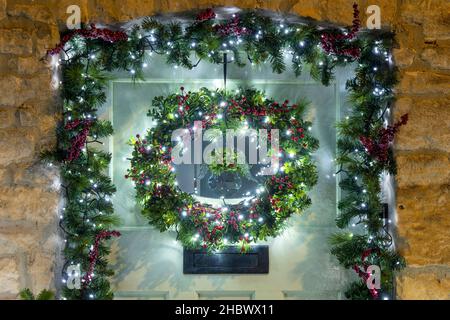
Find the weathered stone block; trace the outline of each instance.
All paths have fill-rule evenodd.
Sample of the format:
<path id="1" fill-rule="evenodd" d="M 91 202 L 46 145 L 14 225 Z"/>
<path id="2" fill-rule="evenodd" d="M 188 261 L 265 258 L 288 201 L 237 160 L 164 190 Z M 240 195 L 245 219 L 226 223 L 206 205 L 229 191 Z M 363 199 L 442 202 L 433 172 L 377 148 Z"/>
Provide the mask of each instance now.
<path id="1" fill-rule="evenodd" d="M 450 212 L 450 185 L 442 185 L 428 186 L 417 187 L 399 188 L 396 195 L 397 207 L 398 224 L 397 224 L 399 239 L 398 243 L 402 253 L 406 259 L 408 264 L 415 265 L 440 264 L 446 264 L 450 265 L 450 243 L 445 236 L 450 228 L 450 221 L 448 218 L 448 212 Z"/>
<path id="2" fill-rule="evenodd" d="M 398 86 L 398 92 L 405 94 L 448 94 L 450 91 L 450 75 L 435 73 L 431 72 L 417 71 L 406 71 L 403 75 Z"/>
<path id="3" fill-rule="evenodd" d="M 8 7 L 7 11 L 8 15 L 13 16 L 22 16 L 35 21 L 46 23 L 54 23 L 54 21 L 50 10 L 47 6 L 36 3 L 32 5 L 23 3 L 16 3 L 12 2 Z"/>
<path id="4" fill-rule="evenodd" d="M 406 268 L 397 278 L 397 295 L 400 299 L 407 300 L 450 300 L 450 268 L 447 266 L 431 266 L 433 267 L 419 268 Z"/>
<path id="5" fill-rule="evenodd" d="M 409 117 L 408 124 L 401 127 L 396 137 L 394 146 L 396 150 L 408 151 L 437 150 L 450 153 L 450 97 L 443 97 L 423 98 L 401 97 L 396 101 L 394 109 L 394 119 L 399 119 L 401 115 L 408 113 Z"/>
<path id="6" fill-rule="evenodd" d="M 428 63 L 433 69 L 450 69 L 450 48 L 427 48 L 422 52 L 421 57 L 424 61 Z"/>
<path id="7" fill-rule="evenodd" d="M 60 191 L 59 169 L 56 165 L 52 166 L 44 164 L 38 164 L 25 168 L 21 167 L 15 168 L 14 173 L 14 184 L 18 186 L 39 187 L 42 191 L 51 192 L 56 192 Z"/>
<path id="8" fill-rule="evenodd" d="M 12 163 L 16 163 L 30 161 L 33 159 L 35 150 L 35 140 L 34 136 L 27 132 L 16 131 L 7 129 L 0 131 L 0 150 L 3 150 L 0 154 L 0 166 L 6 166 Z"/>
<path id="9" fill-rule="evenodd" d="M 400 20 L 410 24 L 414 24 L 423 26 L 423 32 L 426 39 L 431 40 L 437 39 L 441 40 L 450 39 L 450 3 L 445 0 L 423 1 L 407 0 L 401 2 L 399 8 Z"/>
<path id="10" fill-rule="evenodd" d="M 41 226 L 51 223 L 55 220 L 57 216 L 58 194 L 41 190 L 39 187 L 24 187 L 0 188 L 0 218 L 15 221 L 26 221 L 33 222 Z"/>
<path id="11" fill-rule="evenodd" d="M 14 294 L 18 292 L 19 288 L 19 282 L 20 276 L 18 263 L 16 257 L 0 257 L 0 281 L 1 287 L 0 294 Z"/>
<path id="12" fill-rule="evenodd" d="M 15 123 L 14 109 L 7 107 L 0 107 L 0 129 L 12 127 Z"/>
<path id="13" fill-rule="evenodd" d="M 17 68 L 17 58 L 15 55 L 9 54 L 0 54 L 0 73 L 3 75 L 7 75 L 5 74 L 16 72 Z"/>
<path id="14" fill-rule="evenodd" d="M 6 16 L 6 0 L 0 0 L 0 20 L 4 19 Z"/>
<path id="15" fill-rule="evenodd" d="M 450 183 L 450 170 L 443 170 L 443 168 L 450 168 L 450 154 L 442 152 L 422 151 L 421 153 L 407 152 L 398 152 L 396 156 L 398 171 L 397 179 L 398 187 L 399 188 L 418 186 L 445 185 Z"/>
<path id="16" fill-rule="evenodd" d="M 17 64 L 17 69 L 20 74 L 27 75 L 31 75 L 36 73 L 40 71 L 46 70 L 49 68 L 48 67 L 44 65 L 42 61 L 35 57 L 28 57 L 24 58 L 19 56 Z"/>
<path id="17" fill-rule="evenodd" d="M 402 49 L 395 49 L 393 50 L 393 54 L 396 66 L 406 68 L 410 66 L 414 63 L 414 61 L 416 54 L 414 50 L 405 48 L 400 48 Z"/>
<path id="18" fill-rule="evenodd" d="M 4 93 L 4 92 L 8 92 L 8 94 L 1 94 L 0 97 L 0 105 L 16 105 L 16 96 L 18 92 L 18 89 L 21 85 L 21 79 L 16 77 L 10 76 L 5 76 L 0 78 L 0 91 Z"/>
<path id="19" fill-rule="evenodd" d="M 31 280 L 31 286 L 37 293 L 44 289 L 52 289 L 52 281 L 54 277 L 54 269 L 55 253 L 52 254 L 39 252 L 34 252 L 29 255 L 27 263 L 27 268 L 28 274 Z"/>
<path id="20" fill-rule="evenodd" d="M 30 126 L 36 126 L 38 122 L 37 123 L 38 118 L 37 120 L 36 112 L 34 106 L 28 105 L 22 105 L 18 110 L 19 119 L 21 126 L 27 127 Z"/>
<path id="21" fill-rule="evenodd" d="M 11 184 L 12 180 L 12 173 L 10 169 L 11 168 L 0 168 L 0 185 L 4 186 L 8 186 Z"/>
<path id="22" fill-rule="evenodd" d="M 4 29 L 0 29 L 0 53 L 14 54 L 23 55 L 30 55 L 33 51 L 33 45 L 32 38 L 31 34 L 19 29 L 10 29 L 12 30 Z"/>

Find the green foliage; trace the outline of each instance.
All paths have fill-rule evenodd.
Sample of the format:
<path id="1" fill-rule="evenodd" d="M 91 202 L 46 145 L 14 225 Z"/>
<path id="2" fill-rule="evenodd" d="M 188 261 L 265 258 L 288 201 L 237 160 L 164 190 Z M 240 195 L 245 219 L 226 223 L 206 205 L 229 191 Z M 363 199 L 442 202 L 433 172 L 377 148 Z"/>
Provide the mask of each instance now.
<path id="1" fill-rule="evenodd" d="M 156 97 L 148 114 L 158 125 L 148 131 L 145 137 L 138 135 L 129 142 L 133 149 L 130 168 L 126 177 L 132 179 L 135 184 L 137 200 L 142 209 L 142 214 L 149 219 L 150 223 L 163 232 L 174 226 L 178 233 L 178 238 L 185 247 L 194 248 L 220 249 L 227 243 L 231 244 L 236 243 L 241 245 L 244 251 L 249 248 L 248 243 L 278 235 L 285 228 L 285 222 L 291 215 L 303 212 L 311 203 L 307 193 L 317 182 L 317 169 L 309 154 L 318 148 L 318 141 L 308 133 L 309 122 L 303 120 L 302 115 L 306 107 L 306 103 L 289 105 L 287 101 L 279 103 L 265 97 L 264 93 L 256 90 L 240 88 L 235 95 L 218 90 L 214 91 L 203 88 L 196 92 L 174 94 L 164 97 Z M 227 210 L 215 209 L 210 206 L 199 203 L 193 195 L 185 193 L 177 187 L 175 174 L 171 162 L 172 152 L 182 155 L 182 151 L 186 146 L 184 137 L 180 135 L 181 142 L 172 141 L 172 134 L 176 129 L 191 133 L 190 142 L 194 131 L 203 129 L 216 130 L 221 137 L 226 129 L 233 129 L 236 136 L 249 134 L 247 129 L 277 129 L 281 132 L 280 147 L 285 154 L 285 159 L 280 160 L 281 170 L 277 175 L 256 177 L 263 192 L 259 195 L 252 195 L 255 201 L 244 201 L 235 205 L 227 205 Z M 262 169 L 263 165 L 250 165 L 238 164 L 238 152 L 226 150 L 212 155 L 213 162 L 208 165 L 210 171 L 217 175 L 226 172 L 231 172 L 241 175 L 249 175 L 252 168 Z M 227 164 L 227 155 L 234 161 L 233 165 Z M 216 134 L 210 139 L 218 139 Z M 270 146 L 269 152 L 275 152 Z"/>
<path id="2" fill-rule="evenodd" d="M 342 198 L 338 205 L 339 214 L 336 220 L 337 226 L 342 229 L 350 228 L 354 229 L 354 235 L 347 232 L 336 234 L 330 240 L 332 247 L 331 251 L 343 266 L 350 268 L 357 266 L 362 267 L 366 261 L 362 260 L 364 252 L 370 249 L 377 252 L 368 257 L 368 263 L 380 266 L 381 270 L 381 292 L 392 295 L 394 272 L 404 267 L 404 261 L 392 247 L 392 238 L 388 231 L 387 221 L 383 221 L 380 215 L 382 209 L 380 197 L 381 192 L 380 181 L 381 175 L 386 172 L 395 174 L 395 166 L 391 152 L 387 163 L 381 163 L 366 153 L 360 141 L 360 136 L 371 137 L 376 137 L 384 123 L 383 114 L 393 101 L 393 88 L 396 83 L 396 73 L 390 62 L 390 50 L 392 46 L 392 34 L 374 32 L 361 34 L 358 39 L 362 51 L 359 59 L 355 77 L 347 82 L 352 108 L 351 112 L 347 118 L 337 125 L 339 133 L 337 163 L 340 167 Z M 352 283 L 346 291 L 346 297 L 350 299 L 372 299 L 365 282 L 360 279 Z"/>
<path id="3" fill-rule="evenodd" d="M 55 299 L 55 295 L 52 291 L 45 289 L 40 292 L 36 298 L 29 288 L 24 288 L 26 289 L 21 290 L 19 294 L 21 300 L 53 300 Z"/>

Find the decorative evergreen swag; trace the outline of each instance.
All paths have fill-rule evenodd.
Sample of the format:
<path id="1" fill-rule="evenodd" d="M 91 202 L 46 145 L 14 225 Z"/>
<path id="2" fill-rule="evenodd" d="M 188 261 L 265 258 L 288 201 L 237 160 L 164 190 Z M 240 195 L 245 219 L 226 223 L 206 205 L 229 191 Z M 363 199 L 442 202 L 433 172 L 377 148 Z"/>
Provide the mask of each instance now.
<path id="1" fill-rule="evenodd" d="M 175 226 L 178 238 L 186 248 L 217 250 L 228 244 L 240 244 L 242 253 L 246 251 L 250 243 L 278 235 L 284 228 L 286 220 L 294 213 L 300 213 L 312 203 L 306 192 L 317 183 L 317 171 L 309 154 L 318 148 L 318 141 L 308 133 L 311 123 L 301 120 L 306 104 L 289 105 L 289 101 L 278 103 L 265 97 L 262 92 L 251 89 L 239 89 L 237 93 L 230 93 L 223 91 L 211 91 L 205 88 L 197 92 L 184 92 L 182 87 L 182 94 L 173 94 L 167 97 L 156 97 L 149 115 L 157 125 L 148 131 L 145 137 L 138 135 L 129 142 L 133 147 L 131 166 L 126 177 L 133 180 L 137 194 L 137 199 L 142 208 L 142 214 L 148 218 L 151 224 L 163 231 Z M 279 156 L 278 173 L 270 176 L 258 175 L 264 165 L 250 165 L 245 169 L 240 168 L 238 163 L 227 165 L 223 158 L 229 150 L 214 156 L 208 169 L 218 175 L 231 171 L 236 172 L 240 175 L 252 176 L 257 182 L 257 194 L 253 192 L 247 195 L 247 199 L 237 204 L 227 204 L 224 199 L 220 207 L 204 204 L 179 188 L 176 179 L 175 168 L 172 164 L 172 147 L 180 146 L 184 149 L 184 142 L 171 141 L 173 132 L 178 129 L 185 129 L 191 136 L 205 129 L 217 129 L 221 136 L 225 130 L 234 129 L 238 135 L 249 134 L 248 129 L 265 129 L 270 135 L 272 128 L 280 131 L 279 150 L 274 150 L 272 145 L 269 150 Z M 215 156 L 223 161 L 216 161 Z"/>
<path id="2" fill-rule="evenodd" d="M 200 13 L 195 21 L 186 26 L 176 22 L 167 24 L 152 18 L 145 19 L 141 25 L 136 25 L 128 32 L 126 41 L 123 33 L 103 32 L 83 27 L 84 32 L 71 32 L 63 38 L 65 45 L 61 46 L 62 84 L 61 94 L 64 101 L 63 121 L 58 131 L 58 146 L 56 152 L 49 156 L 61 164 L 61 173 L 66 193 L 66 203 L 60 224 L 66 235 L 64 281 L 69 277 L 65 272 L 67 264 L 80 265 L 84 278 L 86 270 L 90 270 L 93 245 L 99 235 L 109 231 L 117 221 L 110 201 L 115 189 L 105 172 L 112 156 L 97 149 L 93 146 L 113 133 L 111 123 L 97 119 L 96 109 L 106 101 L 105 91 L 110 71 L 127 70 L 134 80 L 143 78 L 143 69 L 149 67 L 147 59 L 149 52 L 166 55 L 167 63 L 191 69 L 202 60 L 222 64 L 222 52 L 232 53 L 234 62 L 241 67 L 247 59 L 251 64 L 271 63 L 274 72 L 280 73 L 286 69 L 283 54 L 291 55 L 294 72 L 299 75 L 304 64 L 310 65 L 312 77 L 327 86 L 332 79 L 335 67 L 350 64 L 355 65 L 355 77 L 347 82 L 353 107 L 347 119 L 338 124 L 339 136 L 337 161 L 343 194 L 339 207 L 338 228 L 346 229 L 354 223 L 365 227 L 358 231 L 349 232 L 344 230 L 331 238 L 332 252 L 343 266 L 360 270 L 367 264 L 379 264 L 382 271 L 382 292 L 390 293 L 393 285 L 393 272 L 405 266 L 403 260 L 390 245 L 392 240 L 380 215 L 380 177 L 385 172 L 396 173 L 391 151 L 387 155 L 387 161 L 379 161 L 379 157 L 365 151 L 362 140 L 376 144 L 387 141 L 381 138 L 385 113 L 394 99 L 393 88 L 396 83 L 396 72 L 392 65 L 390 50 L 393 45 L 393 34 L 380 31 L 355 31 L 358 22 L 356 9 L 354 26 L 348 29 L 322 27 L 273 20 L 255 11 L 244 11 L 238 15 L 218 22 L 212 10 Z M 91 281 L 77 290 L 63 289 L 62 299 L 109 299 L 113 297 L 108 280 L 112 273 L 107 264 L 108 246 L 98 241 L 94 271 L 87 277 Z M 369 291 L 363 278 L 352 283 L 345 294 L 351 299 L 369 299 L 382 297 L 378 292 Z"/>

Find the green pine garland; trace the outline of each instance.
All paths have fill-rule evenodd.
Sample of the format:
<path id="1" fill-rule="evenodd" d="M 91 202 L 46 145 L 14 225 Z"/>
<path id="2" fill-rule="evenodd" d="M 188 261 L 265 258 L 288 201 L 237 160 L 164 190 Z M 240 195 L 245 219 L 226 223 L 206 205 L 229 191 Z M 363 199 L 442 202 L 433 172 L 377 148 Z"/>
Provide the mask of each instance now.
<path id="1" fill-rule="evenodd" d="M 280 73 L 286 69 L 283 57 L 286 53 L 291 56 L 293 70 L 299 76 L 305 63 L 311 66 L 311 76 L 325 85 L 331 83 L 334 67 L 357 63 L 355 78 L 347 83 L 353 107 L 348 119 L 340 123 L 337 161 L 340 166 L 341 186 L 344 196 L 339 205 L 340 213 L 337 222 L 339 228 L 346 229 L 355 222 L 365 226 L 360 232 L 343 232 L 331 237 L 332 252 L 343 266 L 350 268 L 369 262 L 379 264 L 382 269 L 382 290 L 387 293 L 392 289 L 394 272 L 404 266 L 404 261 L 390 246 L 390 235 L 384 231 L 383 222 L 380 218 L 380 177 L 383 172 L 396 173 L 391 152 L 388 161 L 382 162 L 365 152 L 359 137 L 377 137 L 383 124 L 383 115 L 394 99 L 393 88 L 396 82 L 396 71 L 390 63 L 390 50 L 393 45 L 393 34 L 380 31 L 359 32 L 352 41 L 339 41 L 338 46 L 342 51 L 328 53 L 320 48 L 323 35 L 342 35 L 342 29 L 320 29 L 316 26 L 274 21 L 253 11 L 243 11 L 239 17 L 220 22 L 212 18 L 196 20 L 186 27 L 177 22 L 168 24 L 149 18 L 129 31 L 128 40 L 108 41 L 104 38 L 84 37 L 79 34 L 66 41 L 61 55 L 62 75 L 63 120 L 58 131 L 58 148 L 48 157 L 61 163 L 61 174 L 66 192 L 66 204 L 60 224 L 64 231 L 67 243 L 65 249 L 66 265 L 79 264 L 83 273 L 88 270 L 90 249 L 98 234 L 111 229 L 117 221 L 110 201 L 115 189 L 106 173 L 112 155 L 93 147 L 113 132 L 110 122 L 97 120 L 96 111 L 106 100 L 105 91 L 110 71 L 126 70 L 134 80 L 141 79 L 148 64 L 147 51 L 166 56 L 167 63 L 192 69 L 202 60 L 217 64 L 222 63 L 222 52 L 229 52 L 238 66 L 243 66 L 246 60 L 253 64 L 270 63 L 274 72 Z M 107 278 L 113 274 L 107 265 L 108 246 L 101 242 L 92 282 L 77 290 L 63 289 L 62 297 L 66 299 L 111 299 L 113 295 Z M 349 287 L 346 294 L 349 299 L 373 299 L 362 280 L 358 280 Z M 74 150 L 74 142 L 85 144 L 78 155 L 68 162 L 68 154 Z M 348 55 L 352 48 L 361 49 L 358 57 Z M 363 261 L 362 255 L 369 249 L 377 249 Z M 67 278 L 64 267 L 63 278 Z M 74 121 L 81 121 L 76 127 Z"/>

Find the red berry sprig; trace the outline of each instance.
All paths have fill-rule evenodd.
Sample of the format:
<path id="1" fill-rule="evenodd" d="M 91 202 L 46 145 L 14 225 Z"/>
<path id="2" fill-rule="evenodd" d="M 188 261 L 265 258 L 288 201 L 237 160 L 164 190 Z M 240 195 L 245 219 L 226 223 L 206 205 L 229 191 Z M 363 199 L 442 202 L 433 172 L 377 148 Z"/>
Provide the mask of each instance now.
<path id="1" fill-rule="evenodd" d="M 211 20 L 215 18 L 216 16 L 215 12 L 210 8 L 207 9 L 199 13 L 196 18 L 196 21 L 201 22 Z"/>
<path id="2" fill-rule="evenodd" d="M 90 251 L 89 254 L 89 266 L 88 270 L 83 278 L 83 287 L 85 287 L 91 282 L 94 275 L 94 270 L 98 257 L 99 252 L 98 251 L 99 246 L 101 241 L 112 236 L 116 237 L 120 237 L 121 233 L 117 231 L 113 230 L 115 231 L 103 231 L 96 235 L 93 247 Z"/>
<path id="3" fill-rule="evenodd" d="M 364 250 L 361 257 L 362 263 L 362 267 L 359 266 L 355 264 L 353 268 L 354 270 L 362 280 L 366 283 L 369 278 L 371 274 L 367 272 L 369 265 L 366 260 L 370 255 L 374 253 L 378 255 L 379 254 L 379 250 L 378 248 L 372 249 L 371 248 Z M 369 288 L 369 291 L 371 295 L 374 299 L 378 299 L 379 294 L 378 290 L 375 288 Z"/>
<path id="4" fill-rule="evenodd" d="M 90 129 L 93 123 L 91 120 L 86 120 L 80 121 L 82 120 L 77 119 L 66 124 L 65 129 L 68 130 L 74 130 L 80 126 L 84 128 L 77 135 L 71 139 L 71 145 L 68 151 L 68 155 L 64 161 L 71 162 L 79 158 L 81 151 L 84 147 L 86 143 L 87 137 L 89 134 Z"/>
<path id="5" fill-rule="evenodd" d="M 404 114 L 399 121 L 392 126 L 388 126 L 387 128 L 381 128 L 376 138 L 372 138 L 364 136 L 360 136 L 360 141 L 363 145 L 367 153 L 381 163 L 385 165 L 388 161 L 388 152 L 390 145 L 399 129 L 401 125 L 406 125 L 408 121 L 408 114 Z"/>
<path id="6" fill-rule="evenodd" d="M 67 34 L 62 38 L 60 43 L 56 47 L 46 52 L 50 55 L 55 55 L 60 53 L 63 49 L 66 43 L 76 36 L 80 36 L 86 39 L 100 39 L 106 42 L 110 42 L 112 43 L 122 41 L 128 41 L 128 36 L 125 32 L 121 31 L 113 31 L 109 29 L 100 29 L 96 28 L 94 24 L 90 24 L 91 29 L 77 29 Z"/>
<path id="7" fill-rule="evenodd" d="M 342 47 L 345 41 L 348 41 L 354 39 L 361 26 L 361 22 L 359 18 L 359 13 L 358 6 L 355 2 L 353 5 L 353 21 L 352 26 L 350 32 L 343 34 L 337 34 L 325 33 L 321 35 L 321 45 L 324 51 L 329 54 L 340 55 L 347 56 L 353 58 L 357 58 L 361 55 L 361 51 L 359 47 L 354 46 L 343 48 Z"/>

